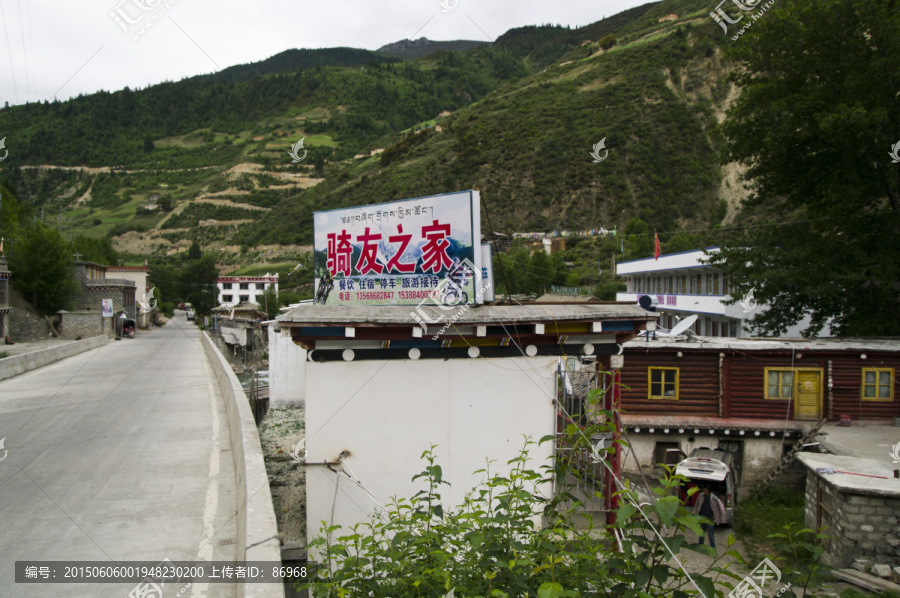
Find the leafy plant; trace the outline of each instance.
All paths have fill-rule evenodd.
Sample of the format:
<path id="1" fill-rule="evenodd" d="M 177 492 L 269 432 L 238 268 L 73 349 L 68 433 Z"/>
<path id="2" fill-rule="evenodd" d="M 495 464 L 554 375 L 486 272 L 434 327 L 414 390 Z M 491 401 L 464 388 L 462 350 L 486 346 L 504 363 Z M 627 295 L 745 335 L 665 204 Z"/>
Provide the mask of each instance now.
<path id="1" fill-rule="evenodd" d="M 794 585 L 803 590 L 801 596 L 806 596 L 808 587 L 828 577 L 833 568 L 822 561 L 825 549 L 824 543 L 831 538 L 820 530 L 818 531 L 807 528 L 793 530 L 794 524 L 789 524 L 784 526 L 786 533 L 773 534 L 768 537 L 780 541 L 774 546 L 783 554 L 778 560 L 788 563 L 781 581 L 790 584 L 796 596 L 797 590 Z"/>
<path id="2" fill-rule="evenodd" d="M 528 439 L 519 454 L 507 463 L 508 471 L 493 473 L 491 464 L 476 473 L 488 478 L 469 493 L 459 508 L 446 508 L 440 492 L 449 484 L 434 456 L 434 446 L 421 454 L 426 468 L 412 479 L 421 481 L 424 487 L 410 498 L 395 499 L 377 516 L 348 530 L 322 522 L 321 534 L 309 543 L 309 552 L 320 564 L 319 579 L 307 586 L 318 596 L 403 596 L 444 597 L 452 590 L 455 596 L 536 596 L 541 598 L 603 596 L 629 597 L 716 595 L 710 570 L 735 579 L 739 577 L 714 564 L 720 559 L 711 547 L 691 543 L 683 533 L 701 534 L 701 520 L 681 503 L 674 490 L 681 480 L 671 475 L 662 481 L 653 504 L 638 505 L 635 493 L 625 488 L 617 494 L 625 504 L 616 509 L 615 526 L 584 529 L 575 522 L 582 506 L 566 480 L 582 479 L 584 472 L 573 456 L 587 450 L 596 451 L 588 438 L 597 433 L 610 433 L 613 421 L 610 412 L 592 411 L 597 417 L 570 424 L 564 437 L 571 449 L 540 472 L 530 468 L 529 450 L 535 443 Z M 686 548 L 714 557 L 713 566 L 705 572 L 689 575 L 680 565 L 677 555 Z M 597 391 L 589 399 L 596 402 Z M 551 489 L 556 479 L 557 491 Z"/>

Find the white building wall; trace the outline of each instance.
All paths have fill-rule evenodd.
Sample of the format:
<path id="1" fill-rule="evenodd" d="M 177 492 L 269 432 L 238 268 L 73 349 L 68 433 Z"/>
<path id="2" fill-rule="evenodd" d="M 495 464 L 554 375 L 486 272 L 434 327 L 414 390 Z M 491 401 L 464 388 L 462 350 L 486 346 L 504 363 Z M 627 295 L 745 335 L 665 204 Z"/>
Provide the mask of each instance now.
<path id="1" fill-rule="evenodd" d="M 307 478 L 307 539 L 319 536 L 322 520 L 347 527 L 368 520 L 376 509 L 374 502 L 359 486 L 316 463 L 337 461 L 343 450 L 348 453 L 345 464 L 367 490 L 380 502 L 389 503 L 392 497 L 410 497 L 423 487 L 421 481 L 411 482 L 411 478 L 425 469 L 420 455 L 432 445 L 444 478 L 453 485 L 440 487 L 445 508 L 461 504 L 464 498 L 485 475 L 473 473 L 492 461 L 491 472 L 509 472 L 507 462 L 523 448 L 525 435 L 537 440 L 556 431 L 553 401 L 555 357 L 497 359 L 405 360 L 319 363 L 306 362 L 306 416 Z M 552 454 L 551 443 L 531 447 L 533 470 L 547 464 Z"/>
<path id="2" fill-rule="evenodd" d="M 107 270 L 107 278 L 129 280 L 134 282 L 136 287 L 135 292 L 135 301 L 141 301 L 146 293 L 148 285 L 147 281 L 149 272 L 145 271 L 125 271 Z M 150 320 L 150 314 L 142 314 L 139 308 L 136 309 L 137 317 L 137 322 L 140 327 L 148 327 Z M 153 300 L 159 302 L 161 299 L 155 291 Z"/>
<path id="3" fill-rule="evenodd" d="M 305 400 L 305 368 L 307 356 L 307 351 L 302 347 L 294 343 L 286 329 L 281 332 L 275 332 L 276 324 L 269 324 L 268 334 L 269 344 L 269 379 L 270 405 L 296 405 L 303 404 Z"/>
<path id="4" fill-rule="evenodd" d="M 757 437 L 752 431 L 741 436 L 735 431 L 730 435 L 708 434 L 708 428 L 701 428 L 698 433 L 684 432 L 660 433 L 660 428 L 656 428 L 657 432 L 653 434 L 630 433 L 628 439 L 631 449 L 626 449 L 621 460 L 623 471 L 629 474 L 639 474 L 634 455 L 636 455 L 645 475 L 652 480 L 649 474 L 656 465 L 654 457 L 657 442 L 678 443 L 681 451 L 688 455 L 695 449 L 700 448 L 717 449 L 720 440 L 739 441 L 743 442 L 742 474 L 739 489 L 739 498 L 744 498 L 755 484 L 762 481 L 780 463 L 782 452 L 782 440 L 780 436 L 771 437 L 768 432 L 762 432 Z"/>
<path id="5" fill-rule="evenodd" d="M 246 296 L 248 301 L 252 302 L 258 305 L 262 305 L 261 298 L 267 288 L 273 285 L 277 296 L 279 292 L 279 287 L 278 280 L 273 278 L 265 281 L 261 281 L 254 279 L 230 283 L 232 288 L 226 290 L 224 282 L 217 282 L 217 300 L 219 305 L 231 307 L 236 305 L 241 302 L 240 296 Z M 249 289 L 240 289 L 240 282 L 244 282 L 248 284 Z M 226 296 L 231 296 L 230 300 L 225 299 Z"/>
<path id="6" fill-rule="evenodd" d="M 719 289 L 724 289 L 724 276 L 719 269 L 699 262 L 718 252 L 718 247 L 705 250 L 696 250 L 660 256 L 658 260 L 647 258 L 617 264 L 616 274 L 627 278 L 627 292 L 618 292 L 616 301 L 635 302 L 644 294 L 656 296 L 659 302 L 657 309 L 659 313 L 677 315 L 680 319 L 697 313 L 700 319 L 693 329 L 699 336 L 711 336 L 710 326 L 715 321 L 720 332 L 715 336 L 734 336 L 743 337 L 754 336 L 747 330 L 751 319 L 769 309 L 765 304 L 757 305 L 755 301 L 749 303 L 747 309 L 738 302 L 726 306 L 724 302 L 732 297 L 728 294 L 709 294 L 710 276 L 716 275 Z M 665 277 L 688 277 L 688 284 L 693 275 L 700 275 L 701 289 L 696 293 L 663 292 L 659 289 L 637 292 L 637 281 L 658 276 L 658 284 L 663 287 Z M 779 338 L 800 338 L 810 322 L 809 316 L 805 316 L 800 322 L 788 328 Z M 659 323 L 666 330 L 674 325 L 674 320 L 664 316 Z M 831 336 L 827 325 L 818 336 L 823 337 Z M 728 333 L 723 333 L 720 328 L 724 322 L 727 326 Z M 737 335 L 732 335 L 732 323 L 736 323 Z M 673 287 L 677 286 L 677 281 L 673 280 Z"/>

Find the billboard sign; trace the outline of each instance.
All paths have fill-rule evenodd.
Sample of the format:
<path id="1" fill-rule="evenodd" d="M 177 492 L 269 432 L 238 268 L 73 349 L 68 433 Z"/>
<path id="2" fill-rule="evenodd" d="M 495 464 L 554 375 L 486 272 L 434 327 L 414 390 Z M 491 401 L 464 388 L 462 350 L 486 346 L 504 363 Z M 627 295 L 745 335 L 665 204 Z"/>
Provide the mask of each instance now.
<path id="1" fill-rule="evenodd" d="M 393 305 L 416 304 L 443 288 L 441 281 L 448 277 L 454 280 L 459 302 L 471 305 L 482 300 L 476 289 L 480 284 L 482 256 L 480 221 L 480 197 L 478 191 L 465 191 L 441 195 L 314 213 L 314 239 L 315 303 L 330 305 Z"/>
<path id="2" fill-rule="evenodd" d="M 113 316 L 113 299 L 102 299 L 102 317 L 106 317 L 108 318 Z"/>

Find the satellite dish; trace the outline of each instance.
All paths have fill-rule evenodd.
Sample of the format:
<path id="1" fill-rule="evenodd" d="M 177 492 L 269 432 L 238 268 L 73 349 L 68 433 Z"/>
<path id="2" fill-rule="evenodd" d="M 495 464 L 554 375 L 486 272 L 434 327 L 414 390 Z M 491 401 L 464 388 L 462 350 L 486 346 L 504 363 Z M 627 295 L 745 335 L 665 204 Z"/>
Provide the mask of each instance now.
<path id="1" fill-rule="evenodd" d="M 642 295 L 638 301 L 639 306 L 648 311 L 655 311 L 658 304 L 658 300 L 655 296 L 647 295 Z"/>
<path id="2" fill-rule="evenodd" d="M 698 317 L 697 315 L 691 315 L 681 321 L 674 327 L 669 331 L 668 336 L 675 336 L 683 334 L 697 321 Z"/>

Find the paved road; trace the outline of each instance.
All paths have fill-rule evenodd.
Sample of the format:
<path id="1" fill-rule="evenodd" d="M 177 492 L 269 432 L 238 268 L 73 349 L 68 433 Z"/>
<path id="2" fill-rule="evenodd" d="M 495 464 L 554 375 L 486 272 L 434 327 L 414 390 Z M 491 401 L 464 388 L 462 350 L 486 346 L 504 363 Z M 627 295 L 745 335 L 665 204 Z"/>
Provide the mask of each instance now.
<path id="1" fill-rule="evenodd" d="M 14 563 L 18 560 L 148 561 L 233 559 L 235 534 L 233 466 L 222 399 L 199 342 L 199 331 L 181 315 L 161 328 L 84 353 L 0 383 L 0 438 L 4 438 L 8 456 L 0 464 L 0 596 L 127 597 L 134 584 L 23 585 L 14 583 Z M 180 596 L 234 596 L 234 586 L 213 583 L 207 588 L 194 585 Z M 168 586 L 163 597 L 175 596 L 180 589 Z"/>

